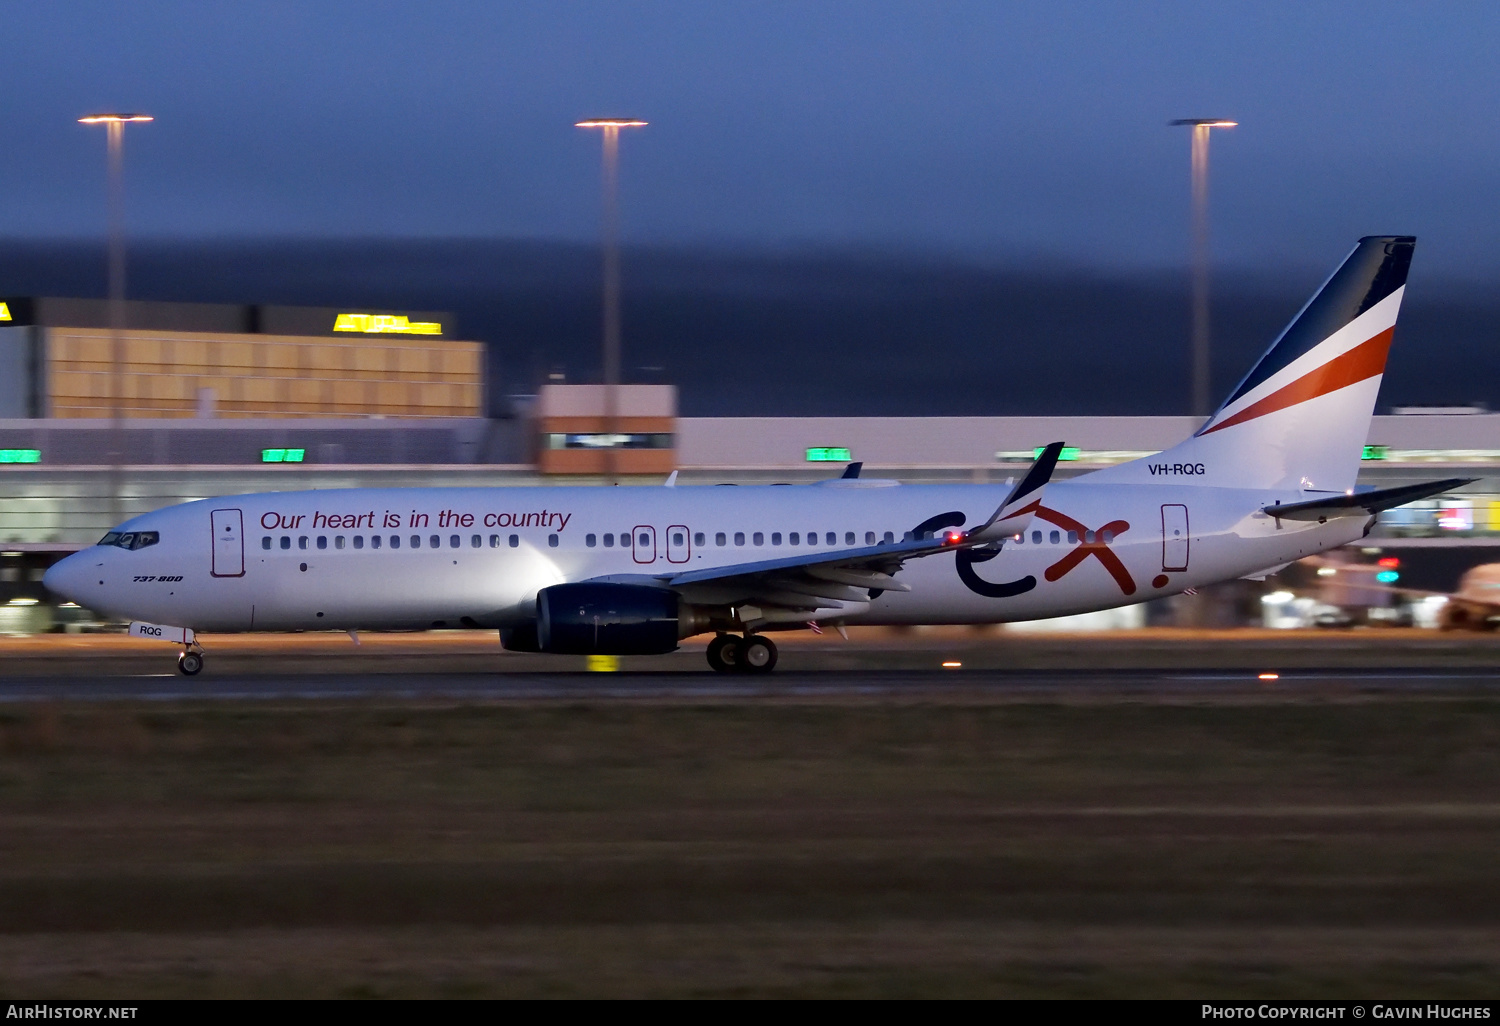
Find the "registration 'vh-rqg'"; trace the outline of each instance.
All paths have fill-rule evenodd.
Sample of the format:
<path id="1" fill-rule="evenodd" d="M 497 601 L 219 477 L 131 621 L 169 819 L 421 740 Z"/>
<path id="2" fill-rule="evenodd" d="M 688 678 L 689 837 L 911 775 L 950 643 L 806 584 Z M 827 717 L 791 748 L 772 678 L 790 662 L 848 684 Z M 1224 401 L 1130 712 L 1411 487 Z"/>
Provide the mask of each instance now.
<path id="1" fill-rule="evenodd" d="M 49 570 L 44 582 L 52 592 L 104 614 L 136 620 L 132 632 L 181 644 L 180 668 L 191 675 L 204 665 L 196 632 L 496 628 L 506 648 L 572 654 L 641 654 L 670 652 L 685 638 L 711 632 L 707 661 L 718 671 L 766 672 L 776 664 L 775 631 L 862 624 L 981 624 L 1051 617 L 1141 602 L 1211 583 L 1272 572 L 1291 561 L 1356 540 L 1368 531 L 1379 511 L 1465 483 L 1457 480 L 1359 493 L 1355 479 L 1406 284 L 1415 239 L 1390 235 L 1363 239 L 1196 434 L 1166 452 L 1063 481 L 1049 482 L 1062 443 L 1048 445 L 1019 484 L 912 486 L 857 476 L 794 487 L 586 487 L 328 490 L 255 494 L 190 502 L 133 518 Z"/>

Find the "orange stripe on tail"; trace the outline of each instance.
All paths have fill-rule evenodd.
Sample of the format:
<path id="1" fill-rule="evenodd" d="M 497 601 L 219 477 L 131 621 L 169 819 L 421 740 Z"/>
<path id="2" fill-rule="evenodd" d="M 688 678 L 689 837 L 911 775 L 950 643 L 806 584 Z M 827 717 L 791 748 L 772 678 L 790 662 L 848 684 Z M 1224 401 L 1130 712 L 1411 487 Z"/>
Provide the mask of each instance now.
<path id="1" fill-rule="evenodd" d="M 1202 434 L 1207 434 L 1260 417 L 1321 396 L 1383 373 L 1394 331 L 1394 325 L 1221 422 L 1206 429 Z"/>

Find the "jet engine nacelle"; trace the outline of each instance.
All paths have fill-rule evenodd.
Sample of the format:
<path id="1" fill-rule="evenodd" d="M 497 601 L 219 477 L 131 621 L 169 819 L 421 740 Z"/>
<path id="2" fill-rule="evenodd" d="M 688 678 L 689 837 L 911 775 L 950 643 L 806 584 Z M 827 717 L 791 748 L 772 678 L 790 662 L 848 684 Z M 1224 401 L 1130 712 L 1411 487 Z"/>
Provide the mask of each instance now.
<path id="1" fill-rule="evenodd" d="M 540 650 L 553 653 L 626 655 L 667 653 L 676 649 L 680 638 L 702 631 L 696 611 L 682 606 L 676 593 L 668 589 L 640 585 L 588 582 L 552 586 L 541 590 L 537 597 L 536 638 Z"/>

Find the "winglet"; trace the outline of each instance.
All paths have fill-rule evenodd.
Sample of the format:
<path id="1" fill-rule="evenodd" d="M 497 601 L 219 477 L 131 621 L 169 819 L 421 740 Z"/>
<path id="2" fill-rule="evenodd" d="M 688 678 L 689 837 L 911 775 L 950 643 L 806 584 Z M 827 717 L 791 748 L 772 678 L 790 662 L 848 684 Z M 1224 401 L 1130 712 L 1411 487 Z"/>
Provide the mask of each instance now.
<path id="1" fill-rule="evenodd" d="M 863 465 L 863 461 L 856 461 L 848 464 L 841 475 L 841 479 L 851 480 L 859 478 Z"/>
<path id="2" fill-rule="evenodd" d="M 1060 441 L 1047 445 L 1038 456 L 1023 479 L 1014 487 L 1008 497 L 985 523 L 968 532 L 964 540 L 971 543 L 992 541 L 1024 531 L 1040 504 L 1042 491 L 1050 480 L 1065 444 Z"/>

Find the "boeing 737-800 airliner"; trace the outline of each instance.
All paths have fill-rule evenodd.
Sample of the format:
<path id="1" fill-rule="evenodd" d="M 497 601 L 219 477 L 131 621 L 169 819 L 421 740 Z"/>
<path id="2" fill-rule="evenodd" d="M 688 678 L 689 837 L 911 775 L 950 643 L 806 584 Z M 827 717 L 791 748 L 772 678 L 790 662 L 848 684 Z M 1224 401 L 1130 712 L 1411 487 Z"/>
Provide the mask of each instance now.
<path id="1" fill-rule="evenodd" d="M 777 659 L 770 632 L 820 625 L 993 623 L 1064 615 L 1143 601 L 1211 583 L 1260 574 L 1364 536 L 1379 511 L 1467 482 L 1450 480 L 1405 488 L 1355 492 L 1356 475 L 1405 287 L 1414 238 L 1363 238 L 1211 418 L 1192 437 L 1164 453 L 1049 484 L 1061 443 L 1048 446 L 1019 485 L 902 485 L 852 476 L 808 486 L 718 487 L 379 489 L 265 493 L 191 502 L 133 518 L 47 571 L 50 591 L 108 615 L 135 619 L 131 633 L 181 644 L 180 668 L 191 675 L 204 665 L 196 632 L 496 628 L 506 648 L 574 654 L 642 654 L 672 651 L 683 638 L 713 632 L 707 656 L 715 670 L 770 671 Z"/>

